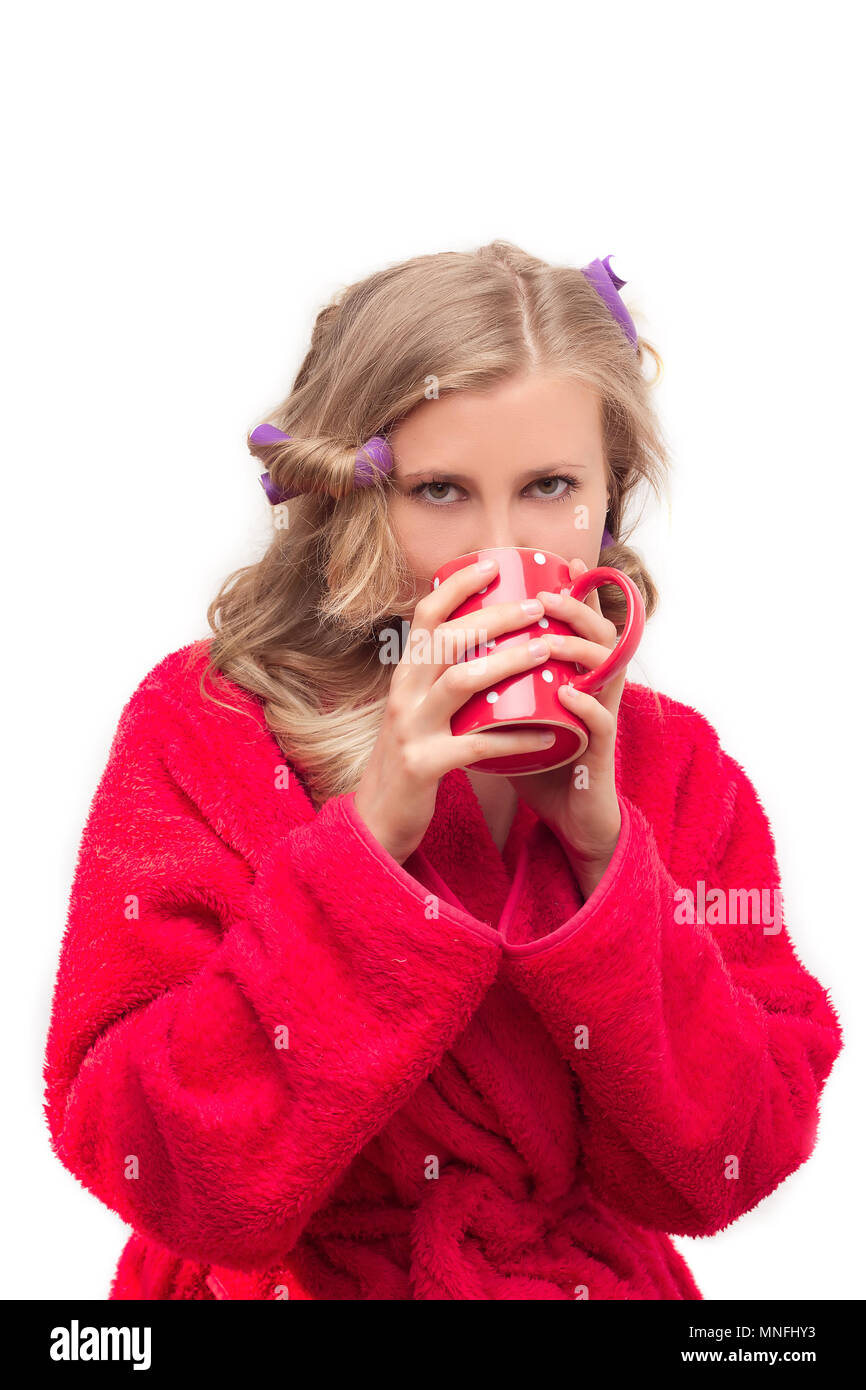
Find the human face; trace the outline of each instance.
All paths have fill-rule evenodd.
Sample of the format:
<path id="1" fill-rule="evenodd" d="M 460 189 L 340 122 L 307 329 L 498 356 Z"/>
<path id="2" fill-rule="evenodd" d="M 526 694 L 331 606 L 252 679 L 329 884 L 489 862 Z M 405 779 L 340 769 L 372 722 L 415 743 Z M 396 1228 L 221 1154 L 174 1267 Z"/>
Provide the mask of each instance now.
<path id="1" fill-rule="evenodd" d="M 390 440 L 395 463 L 390 475 L 396 491 L 390 498 L 390 514 L 395 533 L 416 579 L 419 596 L 428 591 L 435 571 L 448 560 L 483 547 L 526 547 L 556 552 L 568 561 L 580 557 L 590 569 L 597 566 L 607 507 L 607 483 L 598 395 L 577 380 L 532 373 L 508 380 L 485 392 L 453 392 L 420 403 L 393 429 Z"/>

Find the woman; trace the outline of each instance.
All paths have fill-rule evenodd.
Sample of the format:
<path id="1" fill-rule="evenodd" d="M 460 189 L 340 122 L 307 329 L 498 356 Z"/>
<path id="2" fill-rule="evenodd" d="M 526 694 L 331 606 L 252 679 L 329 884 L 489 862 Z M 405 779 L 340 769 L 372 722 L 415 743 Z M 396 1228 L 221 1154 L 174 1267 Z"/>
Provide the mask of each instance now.
<path id="1" fill-rule="evenodd" d="M 46 1113 L 55 1154 L 84 1184 L 133 1227 L 110 1289 L 112 1299 L 701 1299 L 701 1294 L 669 1234 L 710 1235 L 755 1206 L 813 1151 L 821 1090 L 842 1043 L 829 995 L 797 960 L 783 920 L 772 830 L 750 781 L 697 710 L 618 677 L 598 695 L 561 694 L 591 733 L 581 765 L 511 779 L 471 769 L 488 755 L 538 746 L 537 732 L 452 736 L 449 719 L 471 693 L 551 655 L 519 643 L 479 658 L 411 660 L 413 634 L 471 637 L 471 622 L 448 616 L 496 573 L 468 565 L 431 588 L 442 562 L 485 546 L 531 546 L 565 555 L 573 576 L 602 559 L 631 575 L 652 614 L 657 590 L 623 535 L 625 506 L 643 480 L 657 488 L 667 457 L 642 368 L 652 349 L 636 333 L 607 264 L 554 268 L 501 241 L 474 252 L 424 256 L 367 277 L 323 310 L 291 392 L 252 441 L 274 509 L 275 537 L 261 560 L 229 577 L 208 612 L 212 636 L 165 657 L 127 702 L 84 832 L 58 971 L 45 1065 Z M 508 603 L 484 609 L 488 640 L 554 613 L 574 630 L 554 654 L 594 668 L 616 641 L 621 595 L 609 585 L 582 602 L 549 593 L 535 615 Z M 395 629 L 401 636 L 399 661 L 384 658 Z"/>

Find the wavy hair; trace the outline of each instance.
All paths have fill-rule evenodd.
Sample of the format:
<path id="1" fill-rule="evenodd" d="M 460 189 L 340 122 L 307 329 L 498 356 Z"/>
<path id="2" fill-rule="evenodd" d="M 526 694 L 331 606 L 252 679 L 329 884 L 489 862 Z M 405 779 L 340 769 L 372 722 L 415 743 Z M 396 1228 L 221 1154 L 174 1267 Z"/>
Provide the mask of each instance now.
<path id="1" fill-rule="evenodd" d="M 378 735 L 394 668 L 381 660 L 383 630 L 407 634 L 417 600 L 415 583 L 389 521 L 390 480 L 386 476 L 362 490 L 353 487 L 356 450 L 371 434 L 385 435 L 423 399 L 432 373 L 439 393 L 481 390 L 531 371 L 571 376 L 598 392 L 610 499 L 606 525 L 616 542 L 602 551 L 600 563 L 616 566 L 635 580 L 650 616 L 659 602 L 657 590 L 639 555 L 627 543 L 626 506 L 644 483 L 658 496 L 668 468 L 668 450 L 649 396 L 664 367 L 657 351 L 640 335 L 637 353 L 580 269 L 549 264 L 499 239 L 474 251 L 423 255 L 383 269 L 341 290 L 318 314 L 307 353 L 286 398 L 266 417 L 292 440 L 251 448 L 280 490 L 304 489 L 303 494 L 273 508 L 274 534 L 261 559 L 228 575 L 207 610 L 209 659 L 200 681 L 201 695 L 213 699 L 207 680 L 218 672 L 261 700 L 267 725 L 316 805 L 357 787 Z M 624 619 L 624 596 L 609 584 L 597 590 L 602 612 L 619 626 Z M 652 380 L 642 370 L 650 357 L 656 365 Z"/>

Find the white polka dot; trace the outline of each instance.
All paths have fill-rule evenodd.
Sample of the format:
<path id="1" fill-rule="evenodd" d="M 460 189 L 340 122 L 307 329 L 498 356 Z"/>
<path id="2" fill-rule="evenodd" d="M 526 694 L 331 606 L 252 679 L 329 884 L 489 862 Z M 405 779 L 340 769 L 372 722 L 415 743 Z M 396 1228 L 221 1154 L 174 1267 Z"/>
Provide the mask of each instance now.
<path id="1" fill-rule="evenodd" d="M 486 645 L 488 650 L 496 646 L 496 639 L 491 639 Z"/>
<path id="2" fill-rule="evenodd" d="M 547 669 L 543 669 L 541 674 L 543 679 L 548 682 L 553 682 L 553 673 Z"/>
<path id="3" fill-rule="evenodd" d="M 489 691 L 486 696 L 487 702 L 493 704 L 498 700 L 499 696 L 496 691 Z"/>
<path id="4" fill-rule="evenodd" d="M 433 585 L 434 589 L 438 587 L 440 582 L 438 577 L 436 577 L 435 579 L 434 577 Z"/>
<path id="5" fill-rule="evenodd" d="M 542 565 L 546 563 L 546 558 L 544 554 L 540 552 L 535 552 L 534 557 L 535 562 Z"/>
<path id="6" fill-rule="evenodd" d="M 541 617 L 538 621 L 538 625 L 546 629 L 549 625 L 549 620 L 545 617 Z"/>

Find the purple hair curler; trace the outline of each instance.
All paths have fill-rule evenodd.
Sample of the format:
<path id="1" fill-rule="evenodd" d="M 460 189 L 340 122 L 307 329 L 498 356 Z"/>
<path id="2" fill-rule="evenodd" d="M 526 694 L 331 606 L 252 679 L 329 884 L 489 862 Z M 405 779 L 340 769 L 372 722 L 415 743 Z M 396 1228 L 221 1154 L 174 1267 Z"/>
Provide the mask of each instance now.
<path id="1" fill-rule="evenodd" d="M 385 438 L 375 434 L 357 450 L 355 464 L 355 485 L 359 487 L 371 486 L 380 475 L 389 473 L 394 465 L 393 455 Z M 293 438 L 268 422 L 256 426 L 249 437 L 249 444 L 266 445 Z M 304 489 L 280 490 L 271 479 L 269 473 L 260 474 L 260 482 L 270 502 L 275 505 L 300 495 Z"/>
<path id="2" fill-rule="evenodd" d="M 620 325 L 634 348 L 637 349 L 638 337 L 634 323 L 619 294 L 619 290 L 628 283 L 619 277 L 610 269 L 609 262 L 613 253 L 609 253 L 603 260 L 597 259 L 580 269 L 603 300 L 614 317 Z"/>

